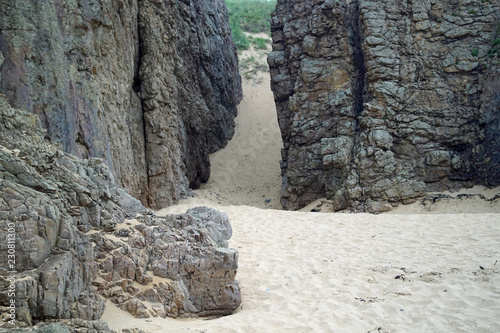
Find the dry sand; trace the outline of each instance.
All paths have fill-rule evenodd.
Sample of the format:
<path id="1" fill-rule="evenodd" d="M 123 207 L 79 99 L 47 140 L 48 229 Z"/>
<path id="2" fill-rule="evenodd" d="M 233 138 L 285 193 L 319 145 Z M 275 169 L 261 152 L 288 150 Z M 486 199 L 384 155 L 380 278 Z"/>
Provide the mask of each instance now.
<path id="1" fill-rule="evenodd" d="M 279 163 L 282 145 L 272 93 L 270 89 L 269 74 L 259 72 L 257 78 L 261 79 L 263 83 L 257 84 L 253 81 L 245 81 L 244 98 L 239 106 L 235 134 L 233 138 L 224 149 L 211 155 L 211 175 L 209 180 L 206 184 L 202 184 L 201 189 L 195 192 L 195 197 L 187 200 L 195 202 L 206 200 L 228 205 L 248 205 L 261 208 L 281 208 L 279 201 L 279 192 L 281 185 L 280 167 Z"/>
<path id="2" fill-rule="evenodd" d="M 243 99 L 238 108 L 238 115 L 236 121 L 235 135 L 224 149 L 211 155 L 211 175 L 209 180 L 206 184 L 202 184 L 201 189 L 195 192 L 195 197 L 187 200 L 189 202 L 205 203 L 205 205 L 212 203 L 230 205 L 247 205 L 262 208 L 281 209 L 280 198 L 281 177 L 280 164 L 282 143 L 272 91 L 270 89 L 270 77 L 268 72 L 260 71 L 249 79 L 243 78 Z M 253 57 L 256 61 L 250 65 L 266 65 L 266 51 L 252 49 L 241 53 L 239 58 L 244 60 Z M 265 34 L 254 35 L 263 38 Z"/>
<path id="3" fill-rule="evenodd" d="M 238 278 L 242 291 L 243 303 L 233 315 L 213 320 L 177 319 L 137 319 L 108 302 L 104 317 L 114 330 L 137 327 L 148 332 L 361 332 L 500 332 L 500 207 L 481 200 L 450 200 L 440 202 L 430 208 L 419 203 L 409 206 L 402 206 L 388 215 L 315 213 L 310 212 L 321 200 L 301 212 L 289 212 L 263 208 L 278 208 L 280 142 L 268 78 L 259 86 L 253 81 L 245 81 L 244 100 L 240 106 L 235 137 L 226 148 L 212 156 L 212 178 L 196 196 L 157 213 L 179 213 L 198 205 L 211 206 L 227 213 L 232 223 L 234 233 L 229 245 L 240 251 Z M 498 188 L 490 191 L 477 187 L 471 191 L 484 193 L 488 198 L 500 192 Z M 272 199 L 267 205 L 264 199 Z"/>
<path id="4" fill-rule="evenodd" d="M 364 332 L 372 331 L 395 332 L 500 332 L 500 262 L 500 214 L 448 214 L 408 215 L 330 214 L 267 210 L 244 206 L 218 207 L 229 215 L 235 233 L 229 244 L 240 251 L 238 278 L 242 289 L 242 306 L 231 316 L 210 320 L 137 319 L 109 304 L 105 318 L 113 328 L 138 327 L 151 332 Z M 189 206 L 179 205 L 162 212 L 184 212 Z"/>

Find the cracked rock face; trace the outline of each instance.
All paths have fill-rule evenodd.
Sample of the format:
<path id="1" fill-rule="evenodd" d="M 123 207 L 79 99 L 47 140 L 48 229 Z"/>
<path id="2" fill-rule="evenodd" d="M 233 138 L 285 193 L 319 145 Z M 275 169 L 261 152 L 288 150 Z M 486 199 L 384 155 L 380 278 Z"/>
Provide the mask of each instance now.
<path id="1" fill-rule="evenodd" d="M 241 81 L 238 71 L 236 50 L 232 39 L 224 0 L 185 1 L 144 1 L 139 1 L 139 27 L 141 51 L 141 62 L 139 76 L 141 84 L 140 95 L 143 102 L 144 122 L 146 137 L 146 160 L 148 167 L 150 195 L 149 202 L 151 207 L 160 208 L 170 205 L 186 195 L 190 188 L 198 188 L 201 182 L 206 182 L 210 174 L 210 163 L 208 155 L 222 148 L 234 134 L 236 106 L 242 98 Z"/>
<path id="2" fill-rule="evenodd" d="M 230 314 L 241 302 L 238 284 L 235 280 L 239 252 L 228 247 L 227 240 L 233 235 L 227 215 L 208 208 L 195 208 L 179 216 L 158 217 L 122 189 L 116 186 L 108 169 L 101 159 L 94 158 L 82 160 L 61 150 L 58 146 L 46 141 L 38 116 L 22 110 L 12 108 L 4 98 L 0 96 L 0 261 L 7 264 L 8 254 L 7 230 L 13 223 L 15 228 L 16 312 L 20 321 L 29 324 L 52 319 L 81 319 L 85 321 L 99 320 L 105 305 L 99 294 L 110 299 L 124 310 L 137 317 L 162 316 L 214 316 Z M 5 264 L 0 270 L 0 315 L 5 314 L 9 303 L 7 269 Z M 93 329 L 101 323 L 81 322 Z M 125 219 L 137 217 L 132 223 Z"/>
<path id="3" fill-rule="evenodd" d="M 155 317 L 204 316 L 217 316 L 231 314 L 240 304 L 241 300 L 238 283 L 234 280 L 237 270 L 238 254 L 236 250 L 227 248 L 227 241 L 232 235 L 231 227 L 227 216 L 205 206 L 188 210 L 185 214 L 163 218 L 146 216 L 125 223 L 112 234 L 102 233 L 93 235 L 92 239 L 96 245 L 97 260 L 99 264 L 99 277 L 94 283 L 99 293 L 136 317 L 141 318 Z"/>
<path id="4" fill-rule="evenodd" d="M 82 158 L 98 157 L 104 159 L 118 185 L 124 187 L 144 204 L 154 208 L 161 208 L 172 204 L 208 179 L 210 166 L 208 155 L 224 146 L 233 133 L 237 105 L 242 97 L 240 77 L 238 73 L 236 50 L 232 41 L 224 0 L 183 1 L 123 0 L 52 0 L 46 1 L 24 0 L 0 0 L 0 90 L 14 107 L 27 110 L 38 115 L 49 139 L 62 145 L 65 151 Z"/>
<path id="5" fill-rule="evenodd" d="M 284 146 L 282 153 L 282 205 L 288 209 L 298 209 L 321 197 L 332 199 L 336 210 L 346 209 L 375 212 L 388 210 L 399 203 L 409 203 L 428 191 L 450 189 L 480 184 L 495 186 L 500 184 L 499 135 L 500 111 L 498 47 L 495 41 L 500 38 L 500 10 L 497 2 L 447 1 L 383 1 L 279 0 L 272 19 L 273 50 L 267 59 L 271 69 L 272 84 Z"/>

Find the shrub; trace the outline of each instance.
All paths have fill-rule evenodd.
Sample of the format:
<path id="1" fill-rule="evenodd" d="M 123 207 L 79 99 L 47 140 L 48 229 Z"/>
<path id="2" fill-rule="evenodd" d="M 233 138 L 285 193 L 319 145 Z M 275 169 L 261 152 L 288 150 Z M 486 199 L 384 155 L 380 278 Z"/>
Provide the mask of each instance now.
<path id="1" fill-rule="evenodd" d="M 266 32 L 270 32 L 270 24 L 271 14 L 277 5 L 275 0 L 270 1 L 262 0 L 226 0 L 226 4 L 228 8 L 230 21 L 233 22 L 237 22 L 243 31 L 253 33 Z"/>
<path id="2" fill-rule="evenodd" d="M 250 41 L 246 35 L 242 30 L 238 24 L 235 24 L 231 23 L 231 29 L 232 37 L 237 49 L 240 50 L 245 50 L 249 49 L 250 45 Z"/>
<path id="3" fill-rule="evenodd" d="M 257 37 L 252 40 L 252 42 L 258 50 L 259 49 L 263 49 L 263 50 L 267 49 L 267 43 L 270 43 L 270 40 L 268 39 Z"/>
<path id="4" fill-rule="evenodd" d="M 476 56 L 478 56 L 479 52 L 479 50 L 478 49 L 474 49 L 472 50 L 471 51 L 471 55 L 475 57 Z"/>
<path id="5" fill-rule="evenodd" d="M 270 21 L 272 12 L 276 6 L 276 1 L 272 0 L 268 1 L 264 0 L 226 0 L 226 4 L 228 8 L 230 22 L 232 30 L 232 35 L 236 45 L 239 50 L 243 50 L 248 49 L 249 45 L 247 45 L 248 41 L 248 37 L 242 37 L 243 32 L 256 33 L 264 32 L 270 34 Z M 259 44 L 257 44 L 257 48 L 259 48 Z"/>

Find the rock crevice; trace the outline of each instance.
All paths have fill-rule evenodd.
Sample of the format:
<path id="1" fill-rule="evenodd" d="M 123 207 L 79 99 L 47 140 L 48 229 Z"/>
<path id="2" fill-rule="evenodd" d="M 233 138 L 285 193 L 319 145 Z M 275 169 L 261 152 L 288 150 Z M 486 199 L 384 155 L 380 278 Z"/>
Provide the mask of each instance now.
<path id="1" fill-rule="evenodd" d="M 360 121 L 359 117 L 360 117 L 363 110 L 364 101 L 366 92 L 366 80 L 365 76 L 366 74 L 365 61 L 362 46 L 362 23 L 360 20 L 359 5 L 359 1 L 352 1 L 348 6 L 348 14 L 346 20 L 348 26 L 350 43 L 352 48 L 353 66 L 355 79 L 353 81 L 353 94 L 354 112 L 356 116 L 356 131 L 359 131 Z"/>

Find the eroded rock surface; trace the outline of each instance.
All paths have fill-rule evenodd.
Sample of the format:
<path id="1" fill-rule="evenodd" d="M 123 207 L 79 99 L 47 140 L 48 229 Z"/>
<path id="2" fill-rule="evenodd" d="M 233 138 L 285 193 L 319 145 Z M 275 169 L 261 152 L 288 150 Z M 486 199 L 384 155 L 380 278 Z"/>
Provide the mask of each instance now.
<path id="1" fill-rule="evenodd" d="M 272 83 L 284 145 L 282 153 L 282 205 L 288 209 L 298 209 L 320 197 L 332 199 L 336 210 L 346 209 L 376 212 L 388 210 L 399 203 L 409 203 L 428 191 L 450 189 L 480 184 L 495 186 L 500 184 L 499 128 L 500 82 L 498 55 L 500 33 L 499 4 L 494 1 L 439 1 L 429 0 L 407 1 L 385 1 L 279 0 L 272 20 L 273 52 L 267 57 L 271 69 Z"/>
<path id="2" fill-rule="evenodd" d="M 183 1 L 123 0 L 110 1 L 64 0 L 37 1 L 33 0 L 0 0 L 0 90 L 14 107 L 24 109 L 39 115 L 48 138 L 62 145 L 63 150 L 81 158 L 98 157 L 104 160 L 119 185 L 129 190 L 132 195 L 153 208 L 161 208 L 171 204 L 189 193 L 189 187 L 196 187 L 209 177 L 209 154 L 221 148 L 233 134 L 236 106 L 241 99 L 241 80 L 238 73 L 236 50 L 232 41 L 224 0 Z"/>
<path id="3" fill-rule="evenodd" d="M 201 182 L 206 182 L 210 174 L 210 163 L 208 155 L 222 148 L 234 134 L 234 119 L 237 113 L 236 106 L 242 98 L 241 81 L 238 70 L 236 49 L 232 40 L 224 0 L 184 1 L 140 1 L 139 21 L 141 48 L 141 64 L 139 74 L 141 97 L 143 102 L 144 122 L 146 137 L 146 158 L 149 176 L 148 181 L 150 190 L 149 203 L 152 207 L 161 208 L 176 202 L 188 192 L 189 188 L 197 188 Z"/>
<path id="4" fill-rule="evenodd" d="M 158 217 L 114 183 L 107 167 L 101 159 L 94 158 L 82 160 L 61 150 L 59 146 L 46 142 L 38 115 L 13 108 L 0 96 L 0 260 L 3 264 L 0 268 L 0 312 L 6 312 L 9 304 L 7 271 L 8 227 L 15 225 L 15 260 L 16 311 L 19 320 L 25 323 L 34 323 L 45 320 L 77 318 L 89 321 L 100 319 L 105 304 L 99 294 L 111 299 L 123 309 L 138 317 L 159 316 L 203 316 L 230 314 L 241 302 L 238 284 L 234 279 L 237 271 L 238 252 L 228 248 L 227 240 L 231 237 L 231 227 L 225 214 L 206 208 L 193 209 L 180 216 Z M 124 223 L 133 217 L 137 218 L 131 227 Z"/>
<path id="5" fill-rule="evenodd" d="M 189 210 L 184 214 L 164 218 L 147 216 L 137 218 L 136 223 L 129 226 L 125 223 L 112 234 L 101 233 L 90 236 L 96 245 L 97 259 L 99 263 L 99 278 L 94 283 L 99 293 L 136 317 L 141 318 L 155 317 L 204 316 L 214 316 L 231 314 L 241 302 L 238 283 L 234 280 L 237 270 L 238 254 L 236 250 L 227 248 L 227 240 L 233 235 L 227 215 L 203 206 Z"/>
<path id="6" fill-rule="evenodd" d="M 32 327 L 20 327 L 14 328 L 9 330 L 9 333 L 73 333 L 77 332 L 86 333 L 116 333 L 116 331 L 110 330 L 108 324 L 102 321 L 89 321 L 78 319 L 74 320 L 62 320 L 55 323 L 40 323 Z M 132 333 L 145 333 L 138 330 Z M 125 330 L 122 332 L 125 333 Z M 0 331 L 2 331 L 1 327 Z"/>

